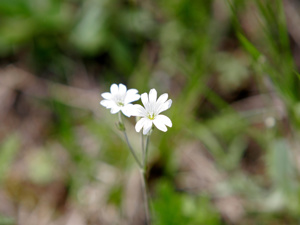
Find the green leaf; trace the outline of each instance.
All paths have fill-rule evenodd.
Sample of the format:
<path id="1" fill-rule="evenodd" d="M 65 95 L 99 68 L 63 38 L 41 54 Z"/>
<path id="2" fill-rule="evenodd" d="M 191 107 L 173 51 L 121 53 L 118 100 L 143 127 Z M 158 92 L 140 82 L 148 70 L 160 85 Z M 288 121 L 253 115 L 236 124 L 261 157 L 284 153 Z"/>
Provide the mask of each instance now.
<path id="1" fill-rule="evenodd" d="M 238 32 L 237 35 L 238 38 L 240 42 L 247 52 L 250 53 L 250 54 L 256 62 L 259 58 L 260 58 L 261 54 L 256 48 L 242 33 Z"/>

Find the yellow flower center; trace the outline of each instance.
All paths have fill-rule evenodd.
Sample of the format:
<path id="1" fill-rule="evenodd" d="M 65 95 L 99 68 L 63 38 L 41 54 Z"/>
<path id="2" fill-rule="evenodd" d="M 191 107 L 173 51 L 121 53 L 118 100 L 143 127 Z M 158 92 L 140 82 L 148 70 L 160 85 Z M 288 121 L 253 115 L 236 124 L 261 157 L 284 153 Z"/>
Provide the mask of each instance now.
<path id="1" fill-rule="evenodd" d="M 152 114 L 150 115 L 149 113 L 148 117 L 150 120 L 154 120 L 155 117 L 154 114 Z"/>
<path id="2" fill-rule="evenodd" d="M 125 105 L 121 102 L 117 102 L 117 105 L 119 106 L 123 106 Z"/>

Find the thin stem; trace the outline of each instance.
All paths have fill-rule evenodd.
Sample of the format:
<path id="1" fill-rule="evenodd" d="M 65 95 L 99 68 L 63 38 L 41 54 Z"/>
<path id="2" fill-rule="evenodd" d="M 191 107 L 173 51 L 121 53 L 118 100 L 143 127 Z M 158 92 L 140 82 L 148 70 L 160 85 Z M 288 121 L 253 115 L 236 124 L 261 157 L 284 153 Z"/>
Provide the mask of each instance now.
<path id="1" fill-rule="evenodd" d="M 140 170 L 140 173 L 142 177 L 142 189 L 144 201 L 144 205 L 146 221 L 146 225 L 151 225 L 151 221 L 149 209 L 148 194 L 148 192 L 146 180 L 146 171 L 144 170 Z"/>
<path id="2" fill-rule="evenodd" d="M 142 170 L 143 166 L 135 153 L 135 152 L 132 147 L 130 143 L 126 132 L 125 125 L 123 122 L 121 113 L 119 111 L 119 122 L 124 125 L 123 133 L 128 146 L 130 151 L 138 165 Z"/>
<path id="3" fill-rule="evenodd" d="M 143 165 L 143 169 L 145 165 L 145 154 L 144 141 L 144 137 L 142 136 L 144 136 L 142 132 L 141 133 L 141 141 L 142 153 Z"/>
<path id="4" fill-rule="evenodd" d="M 130 143 L 126 132 L 125 125 L 122 118 L 121 112 L 119 112 L 119 118 L 120 126 L 122 127 L 122 131 L 124 135 L 126 141 L 131 153 L 136 161 L 140 168 L 140 173 L 142 177 L 142 189 L 144 201 L 144 205 L 146 221 L 146 225 L 151 225 L 151 221 L 149 209 L 148 194 L 146 179 L 147 167 L 147 155 L 150 136 L 151 135 L 147 135 L 146 144 L 145 148 L 144 145 L 144 138 L 142 133 L 141 135 L 142 155 L 143 159 L 142 163 L 141 163 L 132 147 Z"/>
<path id="5" fill-rule="evenodd" d="M 143 148 L 144 152 L 143 157 L 143 170 L 141 170 L 142 179 L 143 193 L 144 201 L 144 205 L 146 220 L 146 224 L 149 225 L 151 224 L 151 220 L 149 208 L 148 193 L 146 178 L 147 170 L 147 156 L 149 143 L 150 137 L 150 135 L 147 135 L 146 144 L 145 149 L 143 144 Z M 142 134 L 142 138 L 143 140 L 143 136 Z"/>
<path id="6" fill-rule="evenodd" d="M 146 173 L 147 169 L 147 163 L 148 149 L 150 139 L 150 135 L 147 135 L 146 144 L 145 148 L 144 163 L 144 170 Z"/>

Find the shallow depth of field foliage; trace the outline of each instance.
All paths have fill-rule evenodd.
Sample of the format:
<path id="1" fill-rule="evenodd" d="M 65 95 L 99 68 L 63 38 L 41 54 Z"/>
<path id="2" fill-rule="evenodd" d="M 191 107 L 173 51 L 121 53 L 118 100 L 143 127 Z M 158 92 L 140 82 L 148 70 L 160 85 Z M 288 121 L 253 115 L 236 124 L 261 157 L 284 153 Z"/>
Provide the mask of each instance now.
<path id="1" fill-rule="evenodd" d="M 159 94 L 168 93 L 174 103 L 166 113 L 171 119 L 174 126 L 164 133 L 154 129 L 149 150 L 148 180 L 150 188 L 152 221 L 154 225 L 198 225 L 253 224 L 264 225 L 299 224 L 300 212 L 300 187 L 299 183 L 300 161 L 300 76 L 298 72 L 300 65 L 300 3 L 294 0 L 165 0 L 161 1 L 145 0 L 1 0 L 0 8 L 0 224 L 52 225 L 117 224 L 143 225 L 144 219 L 140 179 L 137 166 L 129 153 L 122 135 L 116 127 L 117 117 L 99 105 L 100 93 L 107 91 L 112 83 L 122 83 L 143 93 L 155 88 Z M 139 149 L 139 134 L 134 131 L 135 120 L 131 118 L 125 122 L 133 148 Z"/>

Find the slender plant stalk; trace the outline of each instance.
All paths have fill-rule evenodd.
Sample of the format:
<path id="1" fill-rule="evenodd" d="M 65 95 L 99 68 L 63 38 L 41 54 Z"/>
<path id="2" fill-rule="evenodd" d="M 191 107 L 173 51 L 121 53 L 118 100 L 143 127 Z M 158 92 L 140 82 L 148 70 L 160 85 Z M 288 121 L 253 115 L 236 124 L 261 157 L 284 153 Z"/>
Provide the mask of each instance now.
<path id="1" fill-rule="evenodd" d="M 142 136 L 144 136 L 142 132 L 141 133 L 141 141 L 142 153 L 142 157 L 143 163 L 142 161 L 143 167 L 144 169 L 145 166 L 145 152 L 144 141 L 144 137 Z"/>
<path id="2" fill-rule="evenodd" d="M 147 155 L 150 136 L 151 135 L 147 135 L 146 144 L 146 146 L 144 146 L 144 139 L 143 134 L 141 134 L 141 138 L 142 156 L 142 163 L 141 163 L 132 147 L 130 143 L 126 132 L 125 125 L 122 118 L 121 112 L 119 112 L 119 121 L 120 129 L 123 133 L 128 146 L 130 151 L 134 158 L 140 168 L 140 172 L 142 179 L 142 189 L 144 201 L 144 205 L 146 221 L 146 225 L 151 225 L 151 221 L 149 209 L 148 194 L 147 184 L 146 180 L 147 166 Z"/>
<path id="3" fill-rule="evenodd" d="M 149 209 L 148 194 L 147 184 L 146 179 L 146 171 L 142 170 L 140 170 L 140 172 L 142 179 L 142 189 L 144 201 L 144 206 L 146 221 L 146 225 L 151 225 L 151 221 Z"/>
<path id="4" fill-rule="evenodd" d="M 144 152 L 143 157 L 143 170 L 141 170 L 142 182 L 143 189 L 144 205 L 146 219 L 146 223 L 147 225 L 151 225 L 151 220 L 149 208 L 148 193 L 146 174 L 147 174 L 147 158 L 148 148 L 150 137 L 150 135 L 147 135 L 146 144 L 145 149 L 143 144 L 143 147 Z M 143 140 L 143 135 L 142 138 Z M 143 141 L 141 142 L 143 143 Z"/>
<path id="5" fill-rule="evenodd" d="M 147 163 L 148 149 L 150 139 L 150 135 L 147 135 L 146 143 L 144 157 L 144 170 L 146 173 L 147 169 Z M 150 130 L 149 132 L 151 132 Z"/>
<path id="6" fill-rule="evenodd" d="M 121 113 L 119 111 L 119 121 L 121 125 L 122 127 L 123 125 L 122 133 L 123 131 L 124 136 L 130 151 L 134 158 L 141 170 L 143 167 L 143 165 L 142 164 L 135 153 L 135 152 L 132 147 L 128 139 L 128 137 L 126 131 L 125 126 L 123 122 Z"/>

